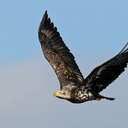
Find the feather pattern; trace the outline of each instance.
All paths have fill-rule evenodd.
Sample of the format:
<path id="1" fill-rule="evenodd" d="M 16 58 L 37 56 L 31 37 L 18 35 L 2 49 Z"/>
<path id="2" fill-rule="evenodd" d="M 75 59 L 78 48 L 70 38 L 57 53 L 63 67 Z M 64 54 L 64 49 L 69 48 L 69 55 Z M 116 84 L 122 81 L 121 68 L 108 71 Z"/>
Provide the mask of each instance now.
<path id="1" fill-rule="evenodd" d="M 122 48 L 121 52 L 111 59 L 103 64 L 95 68 L 84 81 L 86 88 L 88 88 L 96 92 L 97 93 L 98 93 L 108 86 L 110 84 L 123 72 L 125 67 L 127 66 L 128 60 L 128 42 L 123 49 Z"/>
<path id="2" fill-rule="evenodd" d="M 48 17 L 47 11 L 46 11 L 42 20 L 40 24 L 38 33 L 39 37 L 39 38 L 43 52 L 45 57 L 51 65 L 55 71 L 59 80 L 61 87 L 65 86 L 71 83 L 72 83 L 76 86 L 81 85 L 84 79 L 75 61 L 74 57 L 70 51 L 64 43 L 57 29 Z"/>

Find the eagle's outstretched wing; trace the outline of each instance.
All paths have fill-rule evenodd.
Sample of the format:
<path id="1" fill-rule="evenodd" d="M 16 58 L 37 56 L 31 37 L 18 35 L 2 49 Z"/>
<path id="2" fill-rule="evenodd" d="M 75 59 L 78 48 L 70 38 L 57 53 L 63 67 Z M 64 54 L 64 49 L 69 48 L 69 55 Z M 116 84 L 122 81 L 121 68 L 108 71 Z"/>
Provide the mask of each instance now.
<path id="1" fill-rule="evenodd" d="M 86 83 L 86 87 L 89 88 L 97 93 L 101 91 L 105 88 L 111 83 L 123 72 L 125 67 L 127 66 L 128 60 L 128 47 L 127 49 L 128 44 L 128 42 L 123 49 L 122 48 L 121 52 L 111 59 L 103 64 L 95 68 L 89 75 L 85 80 L 84 82 Z"/>
<path id="2" fill-rule="evenodd" d="M 60 83 L 61 87 L 65 86 L 71 82 L 75 84 L 75 86 L 82 84 L 82 83 L 84 79 L 75 61 L 74 57 L 70 51 L 66 46 L 63 41 L 57 29 L 48 17 L 47 11 L 46 11 L 40 24 L 38 34 L 41 46 L 45 57 L 51 65 L 56 73 Z"/>

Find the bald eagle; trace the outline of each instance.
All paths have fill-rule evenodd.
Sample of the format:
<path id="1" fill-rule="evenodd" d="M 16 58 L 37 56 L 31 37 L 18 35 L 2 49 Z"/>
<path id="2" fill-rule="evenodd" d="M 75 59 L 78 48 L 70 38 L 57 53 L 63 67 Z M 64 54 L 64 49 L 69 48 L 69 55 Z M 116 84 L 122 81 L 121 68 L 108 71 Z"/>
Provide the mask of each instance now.
<path id="1" fill-rule="evenodd" d="M 59 98 L 67 100 L 73 103 L 82 103 L 87 101 L 96 100 L 106 99 L 109 100 L 114 100 L 114 98 L 108 97 L 103 96 L 99 93 L 115 80 L 124 70 L 124 69 L 127 65 L 128 61 L 128 42 L 121 51 L 114 57 L 101 65 L 97 67 L 85 78 L 82 75 L 79 68 L 76 63 L 73 55 L 65 44 L 59 33 L 54 25 L 48 16 L 47 11 L 46 11 L 43 17 L 39 27 L 38 34 L 42 50 L 45 57 L 48 61 L 54 70 L 58 78 L 60 85 L 60 90 L 55 92 L 54 95 L 55 96 Z"/>

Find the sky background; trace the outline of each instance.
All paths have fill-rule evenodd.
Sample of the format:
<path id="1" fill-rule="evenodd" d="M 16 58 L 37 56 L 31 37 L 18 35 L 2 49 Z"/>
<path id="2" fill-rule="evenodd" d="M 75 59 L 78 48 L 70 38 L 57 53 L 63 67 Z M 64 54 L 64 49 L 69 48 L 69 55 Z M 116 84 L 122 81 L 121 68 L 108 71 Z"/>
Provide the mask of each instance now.
<path id="1" fill-rule="evenodd" d="M 91 127 L 102 128 L 114 127 L 119 128 L 128 126 L 128 100 L 127 102 L 128 94 L 127 92 L 128 88 L 128 75 L 128 69 L 110 86 L 101 93 L 104 95 L 117 98 L 116 100 L 112 102 L 103 100 L 98 102 L 97 101 L 82 103 L 84 104 L 73 104 L 67 101 L 58 99 L 53 96 L 53 92 L 59 88 L 59 83 L 53 70 L 43 56 L 38 39 L 38 26 L 46 9 L 49 15 L 63 38 L 66 44 L 74 55 L 83 75 L 86 76 L 90 73 L 92 69 L 117 54 L 128 40 L 128 0 L 81 0 L 77 1 L 71 0 L 36 0 L 31 1 L 21 0 L 23 1 L 13 0 L 9 1 L 5 0 L 1 0 L 0 3 L 0 128 L 60 128 L 72 128 L 84 127 L 93 128 Z"/>

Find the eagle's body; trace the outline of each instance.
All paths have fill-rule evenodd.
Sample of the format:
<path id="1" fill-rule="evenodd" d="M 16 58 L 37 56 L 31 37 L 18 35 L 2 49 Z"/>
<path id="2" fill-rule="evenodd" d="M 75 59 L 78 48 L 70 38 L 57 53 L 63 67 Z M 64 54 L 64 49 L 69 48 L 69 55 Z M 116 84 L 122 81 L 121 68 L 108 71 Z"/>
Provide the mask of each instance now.
<path id="1" fill-rule="evenodd" d="M 108 61 L 101 65 L 97 67 L 84 79 L 75 61 L 74 57 L 68 48 L 65 44 L 56 28 L 51 21 L 49 17 L 48 19 L 47 11 L 46 11 L 40 24 L 38 34 L 39 34 L 39 38 L 44 55 L 54 70 L 59 80 L 61 88 L 61 90 L 54 93 L 55 96 L 62 99 L 65 99 L 73 103 L 82 103 L 86 101 L 97 100 L 103 99 L 114 100 L 114 98 L 105 97 L 100 95 L 99 93 L 104 89 L 111 83 L 123 72 L 125 67 L 127 66 L 128 60 L 128 42 L 125 46 L 117 55 Z"/>

